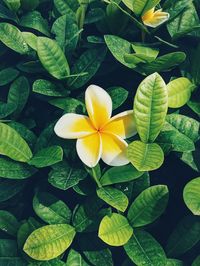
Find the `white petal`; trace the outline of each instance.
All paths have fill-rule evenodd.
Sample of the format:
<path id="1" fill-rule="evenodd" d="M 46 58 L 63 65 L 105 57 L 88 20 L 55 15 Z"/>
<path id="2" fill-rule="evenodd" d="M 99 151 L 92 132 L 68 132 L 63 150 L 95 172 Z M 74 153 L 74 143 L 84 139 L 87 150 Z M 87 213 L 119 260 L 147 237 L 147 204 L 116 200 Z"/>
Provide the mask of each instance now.
<path id="1" fill-rule="evenodd" d="M 92 85 L 87 88 L 85 95 L 85 101 L 88 114 L 93 124 L 96 129 L 100 129 L 102 126 L 108 122 L 111 116 L 112 112 L 112 102 L 111 98 L 107 92 L 103 89 L 101 87 L 94 85 Z"/>
<path id="2" fill-rule="evenodd" d="M 91 135 L 77 140 L 76 148 L 77 150 L 78 155 L 84 164 L 85 164 L 90 167 L 95 167 L 99 161 L 101 157 L 102 151 L 102 145 L 101 138 L 99 133 L 96 133 Z"/>
<path id="3" fill-rule="evenodd" d="M 107 164 L 111 166 L 120 166 L 125 165 L 129 163 L 129 161 L 126 156 L 126 151 L 128 144 L 122 139 L 116 136 L 115 135 L 102 133 L 101 135 L 102 143 L 102 155 L 101 157 L 103 161 Z"/>
<path id="4" fill-rule="evenodd" d="M 54 130 L 56 134 L 57 135 L 62 138 L 69 139 L 75 139 L 87 136 L 96 132 L 91 123 L 89 118 L 87 116 L 70 113 L 63 115 L 58 121 L 55 126 Z"/>
<path id="5" fill-rule="evenodd" d="M 134 136 L 136 133 L 136 126 L 134 121 L 133 112 L 132 110 L 128 110 L 118 114 L 111 118 L 109 122 L 103 127 L 102 131 L 106 133 L 106 132 L 109 133 L 116 135 L 124 139 L 127 138 Z"/>

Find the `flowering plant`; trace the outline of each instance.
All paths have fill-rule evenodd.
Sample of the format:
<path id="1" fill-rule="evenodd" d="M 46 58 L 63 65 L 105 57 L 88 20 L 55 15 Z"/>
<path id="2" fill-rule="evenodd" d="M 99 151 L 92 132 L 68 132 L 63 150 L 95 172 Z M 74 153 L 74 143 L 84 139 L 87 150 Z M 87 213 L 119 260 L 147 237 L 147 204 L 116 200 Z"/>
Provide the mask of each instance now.
<path id="1" fill-rule="evenodd" d="M 132 265 L 145 266 L 200 265 L 199 247 L 200 225 L 199 219 L 200 193 L 199 128 L 200 100 L 199 96 L 200 72 L 199 56 L 200 52 L 200 31 L 199 27 L 200 1 L 180 0 L 1 0 L 0 5 L 0 214 L 0 266 L 65 266 L 127 266 Z"/>

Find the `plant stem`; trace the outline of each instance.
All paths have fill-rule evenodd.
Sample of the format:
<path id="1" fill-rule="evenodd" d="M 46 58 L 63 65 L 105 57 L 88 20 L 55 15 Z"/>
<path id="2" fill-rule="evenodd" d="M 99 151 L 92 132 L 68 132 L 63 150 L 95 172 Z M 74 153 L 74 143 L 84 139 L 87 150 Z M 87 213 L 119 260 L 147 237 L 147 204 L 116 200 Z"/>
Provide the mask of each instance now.
<path id="1" fill-rule="evenodd" d="M 99 180 L 99 179 L 96 174 L 95 169 L 96 168 L 92 168 L 92 176 L 98 187 L 98 188 L 102 188 L 102 186 Z"/>

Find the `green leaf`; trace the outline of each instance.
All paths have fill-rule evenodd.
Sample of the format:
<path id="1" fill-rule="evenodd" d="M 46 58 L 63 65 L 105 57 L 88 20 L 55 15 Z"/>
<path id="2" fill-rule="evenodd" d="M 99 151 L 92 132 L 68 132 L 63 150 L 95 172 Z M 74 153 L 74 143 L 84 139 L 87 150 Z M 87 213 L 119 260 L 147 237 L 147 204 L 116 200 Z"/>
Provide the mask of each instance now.
<path id="1" fill-rule="evenodd" d="M 7 23 L 0 23 L 0 41 L 2 42 L 8 47 L 18 53 L 22 54 L 26 54 L 29 52 L 29 48 L 25 41 L 21 32 L 18 28 L 11 24 Z"/>
<path id="2" fill-rule="evenodd" d="M 71 244 L 75 235 L 75 231 L 73 227 L 67 224 L 59 224 L 55 225 L 48 225 L 40 228 L 34 231 L 27 239 L 23 249 L 31 258 L 38 260 L 49 260 L 57 257 L 63 253 Z"/>
<path id="3" fill-rule="evenodd" d="M 0 239 L 0 257 L 17 257 L 18 250 L 17 243 L 16 241 L 8 239 Z"/>
<path id="4" fill-rule="evenodd" d="M 75 49 L 77 45 L 79 38 L 80 31 L 79 30 L 76 20 L 76 16 L 74 15 L 68 16 L 70 15 L 65 15 L 60 17 L 59 17 L 54 23 L 52 27 L 52 33 L 54 33 L 56 37 L 56 40 L 62 49 L 68 54 L 72 53 Z M 70 28 L 69 26 L 70 24 Z"/>
<path id="5" fill-rule="evenodd" d="M 156 140 L 157 143 L 162 146 L 163 149 L 181 152 L 187 152 L 195 150 L 194 142 L 187 136 L 183 134 L 177 129 L 173 126 L 167 122 L 164 125 L 164 126 Z M 177 126 L 181 125 L 177 123 Z M 192 132 L 191 135 L 193 134 Z"/>
<path id="6" fill-rule="evenodd" d="M 103 266 L 101 265 L 108 266 L 113 266 L 112 254 L 110 250 L 108 249 L 101 249 L 103 250 L 92 251 L 94 250 L 85 251 L 83 252 L 88 261 L 93 265 L 98 266 Z"/>
<path id="7" fill-rule="evenodd" d="M 19 75 L 19 71 L 13 68 L 4 68 L 4 69 L 0 71 L 0 86 L 3 86 L 8 84 L 14 80 Z"/>
<path id="8" fill-rule="evenodd" d="M 34 168 L 26 164 L 13 161 L 9 159 L 4 158 L 0 158 L 0 177 L 4 178 L 13 179 L 25 179 L 30 177 L 37 171 Z"/>
<path id="9" fill-rule="evenodd" d="M 118 61 L 124 65 L 128 67 L 131 67 L 131 64 L 128 64 L 125 60 L 124 58 L 125 54 L 130 54 L 131 52 L 131 43 L 126 40 L 123 39 L 117 36 L 113 35 L 105 35 L 104 37 L 106 44 L 108 48 L 112 54 L 117 60 Z"/>
<path id="10" fill-rule="evenodd" d="M 28 163 L 31 165 L 36 166 L 34 167 L 41 168 L 46 167 L 57 163 L 61 161 L 62 161 L 63 157 L 63 151 L 61 147 L 59 146 L 50 146 L 52 147 L 45 148 L 37 152 Z"/>
<path id="11" fill-rule="evenodd" d="M 174 4 L 173 9 L 176 10 L 178 5 L 182 4 L 183 10 L 171 20 L 167 24 L 167 28 L 172 38 L 176 39 L 193 32 L 196 28 L 198 31 L 199 27 L 199 18 L 196 10 L 194 5 L 191 0 L 187 2 L 187 7 L 184 8 L 184 4 L 183 1 L 177 1 L 179 2 L 174 2 Z"/>
<path id="12" fill-rule="evenodd" d="M 54 166 L 54 169 L 50 172 L 48 181 L 54 186 L 60 189 L 65 190 L 66 190 L 76 185 L 87 176 L 87 172 L 77 167 L 72 167 L 67 163 L 62 163 L 64 164 L 59 164 Z"/>
<path id="13" fill-rule="evenodd" d="M 24 27 L 30 28 L 38 31 L 49 37 L 50 36 L 49 29 L 47 21 L 43 18 L 40 12 L 36 11 L 32 11 L 23 16 L 22 17 L 20 21 L 20 25 Z"/>
<path id="14" fill-rule="evenodd" d="M 143 80 L 138 87 L 134 101 L 134 113 L 136 126 L 138 133 L 140 137 L 143 142 L 152 142 L 155 140 L 164 124 L 167 112 L 168 106 L 168 96 L 166 86 L 164 81 L 158 73 L 154 73 Z"/>
<path id="15" fill-rule="evenodd" d="M 40 1 L 41 0 L 30 0 L 32 1 L 28 0 L 21 0 L 21 2 L 22 8 L 29 11 L 34 9 L 39 5 Z"/>
<path id="16" fill-rule="evenodd" d="M 179 114 L 169 114 L 171 115 L 167 115 L 166 118 L 167 122 L 175 128 L 181 133 L 188 137 L 190 139 L 195 142 L 199 139 L 199 135 L 200 123 L 196 120 L 192 118 Z"/>
<path id="17" fill-rule="evenodd" d="M 0 119 L 6 118 L 8 116 L 12 114 L 13 114 L 16 109 L 16 105 L 13 103 L 5 103 L 0 101 Z"/>
<path id="18" fill-rule="evenodd" d="M 134 201 L 131 205 L 128 212 L 128 216 L 127 216 L 130 223 L 133 227 L 138 227 L 146 225 L 151 223 L 155 221 L 165 210 L 168 202 L 169 192 L 167 186 L 163 185 L 158 185 L 147 188 L 143 191 Z"/>
<path id="19" fill-rule="evenodd" d="M 12 257 L 14 258 L 10 257 L 12 258 L 8 257 L 3 257 L 1 258 L 0 259 L 0 264 L 3 266 L 26 266 L 27 264 L 27 262 L 22 259 L 23 258 L 17 257 Z"/>
<path id="20" fill-rule="evenodd" d="M 186 252 L 191 249 L 194 245 L 200 241 L 200 224 L 199 217 L 191 216 L 186 216 L 180 221 L 172 233 L 169 237 L 166 248 L 167 255 L 169 256 L 178 257 Z"/>
<path id="21" fill-rule="evenodd" d="M 137 265 L 162 266 L 166 265 L 167 261 L 164 250 L 163 249 L 157 241 L 148 233 L 144 231 L 138 231 L 136 230 L 131 238 L 128 242 L 124 247 L 125 250 L 127 254 L 132 261 L 134 263 Z"/>
<path id="22" fill-rule="evenodd" d="M 133 233 L 133 230 L 129 224 L 127 219 L 123 216 L 119 214 L 115 213 L 110 214 L 112 215 L 106 215 L 102 220 L 100 224 L 99 229 L 98 236 L 106 243 L 112 246 L 121 246 L 128 242 Z"/>
<path id="23" fill-rule="evenodd" d="M 34 34 L 30 32 L 22 32 L 22 35 L 24 39 L 30 48 L 31 48 L 36 51 L 37 51 L 37 39 L 38 37 Z"/>
<path id="24" fill-rule="evenodd" d="M 29 217 L 27 221 L 23 222 L 18 230 L 17 235 L 17 239 L 19 248 L 22 250 L 28 236 L 35 230 L 41 227 L 43 225 L 40 223 L 32 217 Z"/>
<path id="25" fill-rule="evenodd" d="M 71 75 L 75 75 L 74 77 L 70 77 L 68 80 L 68 86 L 69 86 L 71 90 L 80 88 L 81 87 L 87 83 L 96 73 L 100 67 L 105 57 L 106 53 L 106 49 L 104 47 L 102 48 L 97 48 L 86 50 L 74 64 L 71 71 Z M 83 76 L 82 73 L 87 73 Z"/>
<path id="26" fill-rule="evenodd" d="M 145 14 L 145 12 L 146 12 L 157 5 L 160 1 L 161 0 L 133 0 L 135 1 L 131 0 L 122 0 L 122 2 L 138 16 L 141 16 Z"/>
<path id="27" fill-rule="evenodd" d="M 175 259 L 168 259 L 167 262 L 166 266 L 184 266 L 184 263 L 182 261 Z"/>
<path id="28" fill-rule="evenodd" d="M 70 223 L 71 217 L 71 211 L 65 203 L 57 198 L 51 194 L 49 193 L 39 192 L 34 196 L 33 201 L 33 208 L 36 214 L 45 222 L 49 224 L 51 224 Z"/>
<path id="29" fill-rule="evenodd" d="M 70 73 L 70 71 L 68 63 L 66 58 L 63 52 L 57 43 L 57 42 L 45 37 L 38 37 L 37 44 L 37 52 L 40 60 L 44 68 L 54 77 L 58 79 L 63 79 L 67 77 Z"/>
<path id="30" fill-rule="evenodd" d="M 198 255 L 194 261 L 193 260 L 192 266 L 198 266 L 200 263 L 200 254 L 199 257 Z"/>
<path id="31" fill-rule="evenodd" d="M 3 0 L 11 11 L 17 12 L 21 5 L 20 0 Z"/>
<path id="32" fill-rule="evenodd" d="M 106 171 L 103 175 L 100 180 L 100 182 L 103 186 L 120 183 L 132 181 L 142 176 L 143 172 L 140 172 L 130 164 L 128 165 L 116 167 L 113 167 Z"/>
<path id="33" fill-rule="evenodd" d="M 16 23 L 18 23 L 18 19 L 15 13 L 10 10 L 4 6 L 0 4 L 0 18 L 11 20 L 15 22 Z"/>
<path id="34" fill-rule="evenodd" d="M 69 252 L 67 259 L 66 266 L 89 266 L 82 257 L 81 254 L 76 251 L 72 249 Z"/>
<path id="35" fill-rule="evenodd" d="M 161 72 L 168 71 L 171 69 L 172 69 L 178 65 L 179 65 L 185 60 L 186 56 L 186 54 L 182 52 L 173 52 L 159 57 L 154 60 L 153 62 L 144 64 L 140 64 L 135 70 L 139 72 L 140 73 L 147 75 L 151 74 L 155 72 Z"/>
<path id="36" fill-rule="evenodd" d="M 176 79 L 167 84 L 168 96 L 168 106 L 171 108 L 177 108 L 181 107 L 186 104 L 189 100 L 192 92 L 196 86 L 190 82 L 190 80 L 186 78 L 182 77 L 177 79 Z"/>
<path id="37" fill-rule="evenodd" d="M 81 113 L 85 113 L 86 111 L 85 104 L 78 100 L 74 98 L 67 97 L 67 98 L 54 99 L 49 101 L 49 103 L 63 110 L 67 113 L 76 113 L 80 114 Z"/>
<path id="38" fill-rule="evenodd" d="M 9 157 L 14 160 L 22 162 L 26 162 L 30 160 L 32 156 L 32 153 L 28 145 L 22 137 L 13 129 L 9 126 L 3 123 L 0 123 L 0 154 L 5 155 Z"/>
<path id="39" fill-rule="evenodd" d="M 48 96 L 61 97 L 66 96 L 70 93 L 65 89 L 59 84 L 54 83 L 48 80 L 42 79 L 37 79 L 33 84 L 33 92 Z"/>
<path id="40" fill-rule="evenodd" d="M 4 202 L 10 199 L 20 192 L 24 187 L 26 183 L 27 182 L 21 181 L 18 180 L 18 181 L 6 179 L 0 178 L 0 202 Z"/>
<path id="41" fill-rule="evenodd" d="M 111 97 L 113 105 L 112 107 L 113 109 L 114 110 L 121 106 L 127 99 L 128 97 L 128 91 L 125 89 L 121 87 L 109 87 L 107 91 L 108 93 Z"/>
<path id="42" fill-rule="evenodd" d="M 1 230 L 12 236 L 16 236 L 17 231 L 19 226 L 19 224 L 16 218 L 10 213 L 6 211 L 0 210 L 0 230 Z"/>
<path id="43" fill-rule="evenodd" d="M 8 103 L 14 104 L 16 107 L 16 109 L 14 113 L 14 116 L 18 116 L 21 113 L 25 106 L 28 100 L 30 89 L 28 80 L 24 77 L 22 76 L 15 80 L 11 85 L 8 96 Z"/>
<path id="44" fill-rule="evenodd" d="M 97 190 L 97 194 L 99 198 L 100 198 L 108 204 L 113 207 L 120 211 L 124 212 L 127 208 L 129 203 L 127 196 L 121 191 L 117 189 L 110 187 L 105 187 Z"/>
<path id="45" fill-rule="evenodd" d="M 127 151 L 127 156 L 130 161 L 133 165 L 138 171 L 150 171 L 154 170 L 158 168 L 163 164 L 164 158 L 164 154 L 162 150 L 158 144 L 154 143 L 146 144 L 140 141 L 135 141 L 130 144 L 129 145 Z"/>
<path id="46" fill-rule="evenodd" d="M 64 15 L 73 11 L 76 11 L 78 9 L 79 5 L 79 4 L 78 0 L 54 0 L 54 4 L 56 8 L 59 12 L 60 14 Z"/>
<path id="47" fill-rule="evenodd" d="M 199 177 L 192 180 L 188 183 L 186 185 L 183 192 L 183 198 L 186 205 L 191 211 L 194 215 L 200 215 L 200 192 L 199 194 L 200 186 L 200 179 Z"/>

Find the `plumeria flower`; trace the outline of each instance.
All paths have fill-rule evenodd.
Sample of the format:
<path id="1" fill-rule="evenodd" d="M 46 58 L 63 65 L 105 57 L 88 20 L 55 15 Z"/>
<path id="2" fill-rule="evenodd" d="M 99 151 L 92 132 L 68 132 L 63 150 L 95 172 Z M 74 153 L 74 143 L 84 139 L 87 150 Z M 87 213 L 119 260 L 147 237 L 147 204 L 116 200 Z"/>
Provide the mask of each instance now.
<path id="1" fill-rule="evenodd" d="M 132 136 L 136 134 L 136 129 L 133 116 L 133 111 L 131 110 L 125 111 L 111 118 L 112 110 L 112 100 L 108 93 L 103 89 L 95 85 L 92 85 L 87 88 L 85 95 L 85 100 L 88 116 L 71 113 L 67 113 L 60 118 L 55 127 L 55 133 L 60 137 L 66 139 L 77 139 L 76 145 L 77 153 L 84 164 L 90 167 L 95 167 L 101 158 L 106 164 L 113 166 L 119 166 L 128 164 L 129 162 L 126 156 L 126 149 L 128 145 L 124 139 Z"/>
<path id="2" fill-rule="evenodd" d="M 160 9 L 155 11 L 155 7 L 149 10 L 142 16 L 142 20 L 145 25 L 148 26 L 155 28 L 163 23 L 169 19 L 169 13 L 166 12 L 162 12 L 162 9 Z"/>

